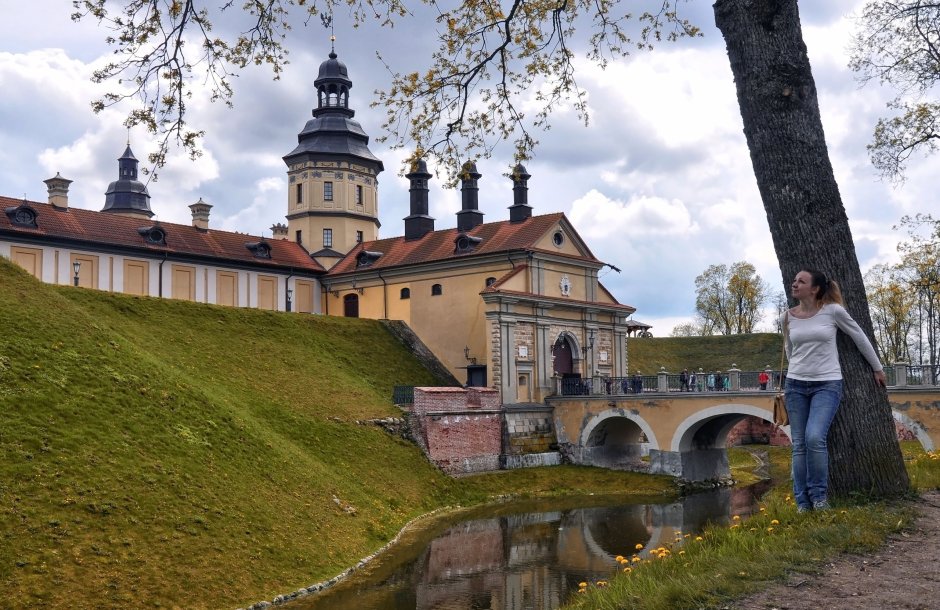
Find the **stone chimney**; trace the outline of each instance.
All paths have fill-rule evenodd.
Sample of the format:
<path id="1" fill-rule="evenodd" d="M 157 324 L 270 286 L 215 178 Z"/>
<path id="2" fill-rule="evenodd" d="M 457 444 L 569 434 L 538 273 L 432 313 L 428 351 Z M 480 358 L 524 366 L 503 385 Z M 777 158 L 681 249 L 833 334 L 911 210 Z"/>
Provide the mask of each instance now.
<path id="1" fill-rule="evenodd" d="M 427 170 L 427 166 L 424 160 L 420 160 L 412 164 L 412 171 L 405 176 L 410 182 L 410 215 L 404 219 L 405 225 L 405 240 L 419 239 L 428 233 L 434 231 L 434 219 L 428 215 L 429 208 L 428 195 L 428 179 L 432 176 Z"/>
<path id="2" fill-rule="evenodd" d="M 474 162 L 468 161 L 463 165 L 461 175 L 461 185 L 462 207 L 461 211 L 457 212 L 457 225 L 458 231 L 468 231 L 479 225 L 483 224 L 483 214 L 478 209 L 478 180 L 481 176 Z"/>
<path id="3" fill-rule="evenodd" d="M 284 240 L 288 240 L 288 226 L 282 223 L 275 223 L 271 228 L 273 239 Z"/>
<path id="4" fill-rule="evenodd" d="M 203 201 L 201 197 L 196 203 L 189 206 L 192 212 L 192 225 L 197 228 L 203 230 L 208 230 L 209 226 L 209 215 L 210 211 L 213 206 Z"/>
<path id="5" fill-rule="evenodd" d="M 48 203 L 59 209 L 68 210 L 68 194 L 69 186 L 72 181 L 64 178 L 57 172 L 56 176 L 43 182 L 47 185 L 48 193 Z"/>
<path id="6" fill-rule="evenodd" d="M 510 214 L 510 222 L 521 222 L 531 217 L 532 213 L 532 208 L 528 205 L 527 198 L 527 181 L 531 176 L 520 162 L 513 170 L 512 174 L 514 202 L 509 208 Z"/>

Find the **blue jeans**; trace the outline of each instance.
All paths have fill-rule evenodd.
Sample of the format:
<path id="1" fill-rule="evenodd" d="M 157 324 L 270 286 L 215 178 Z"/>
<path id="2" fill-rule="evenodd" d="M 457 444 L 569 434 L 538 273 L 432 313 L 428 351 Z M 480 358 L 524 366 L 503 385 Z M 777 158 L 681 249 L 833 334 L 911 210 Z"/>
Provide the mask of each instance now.
<path id="1" fill-rule="evenodd" d="M 827 437 L 829 429 L 840 403 L 843 389 L 843 380 L 825 381 L 805 381 L 788 378 L 785 383 L 785 400 L 790 422 L 792 449 L 792 471 L 794 496 L 798 506 L 811 507 L 816 502 L 827 500 L 828 486 L 828 458 Z"/>

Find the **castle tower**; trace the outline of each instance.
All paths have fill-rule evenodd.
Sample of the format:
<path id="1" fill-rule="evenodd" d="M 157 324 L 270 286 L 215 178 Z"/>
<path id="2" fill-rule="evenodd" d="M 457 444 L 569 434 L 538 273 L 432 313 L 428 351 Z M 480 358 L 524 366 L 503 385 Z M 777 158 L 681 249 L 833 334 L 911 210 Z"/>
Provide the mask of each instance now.
<path id="1" fill-rule="evenodd" d="M 110 183 L 105 195 L 105 204 L 101 212 L 117 213 L 149 220 L 154 214 L 150 208 L 150 196 L 145 185 L 138 180 L 138 161 L 128 145 L 122 156 L 118 159 L 119 167 L 119 179 Z"/>
<path id="2" fill-rule="evenodd" d="M 335 52 L 330 52 L 329 59 L 320 64 L 318 76 L 314 83 L 317 91 L 317 107 L 312 111 L 313 116 L 298 135 L 298 146 L 283 158 L 288 167 L 288 238 L 302 244 L 318 262 L 328 269 L 360 242 L 378 239 L 378 174 L 384 170 L 383 164 L 368 148 L 369 138 L 357 121 L 353 120 L 354 112 L 349 106 L 349 91 L 352 86 L 345 64 L 339 61 Z"/>

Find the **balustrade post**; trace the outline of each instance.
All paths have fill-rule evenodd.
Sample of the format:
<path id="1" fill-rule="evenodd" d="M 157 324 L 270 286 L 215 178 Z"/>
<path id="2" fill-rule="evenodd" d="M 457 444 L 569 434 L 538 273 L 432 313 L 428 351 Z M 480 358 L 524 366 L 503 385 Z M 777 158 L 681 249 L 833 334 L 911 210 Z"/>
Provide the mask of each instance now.
<path id="1" fill-rule="evenodd" d="M 665 371 L 665 367 L 661 367 L 660 371 L 657 374 L 658 382 L 658 386 L 657 388 L 658 392 L 668 393 L 669 389 L 668 384 L 668 379 L 669 373 Z"/>
<path id="2" fill-rule="evenodd" d="M 907 380 L 908 374 L 908 364 L 903 362 L 893 364 L 895 375 L 895 387 L 905 387 L 909 384 Z"/>
<path id="3" fill-rule="evenodd" d="M 741 381 L 740 376 L 741 370 L 737 368 L 736 363 L 732 363 L 731 367 L 727 372 L 729 377 L 730 391 L 741 391 Z"/>

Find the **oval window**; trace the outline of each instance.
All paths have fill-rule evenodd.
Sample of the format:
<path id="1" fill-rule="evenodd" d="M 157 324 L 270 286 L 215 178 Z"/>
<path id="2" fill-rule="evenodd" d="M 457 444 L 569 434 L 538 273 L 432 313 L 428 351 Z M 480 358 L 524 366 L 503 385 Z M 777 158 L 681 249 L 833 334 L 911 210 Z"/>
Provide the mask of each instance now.
<path id="1" fill-rule="evenodd" d="M 565 238 L 563 232 L 557 230 L 553 235 L 553 242 L 556 247 L 560 247 L 564 244 Z"/>

